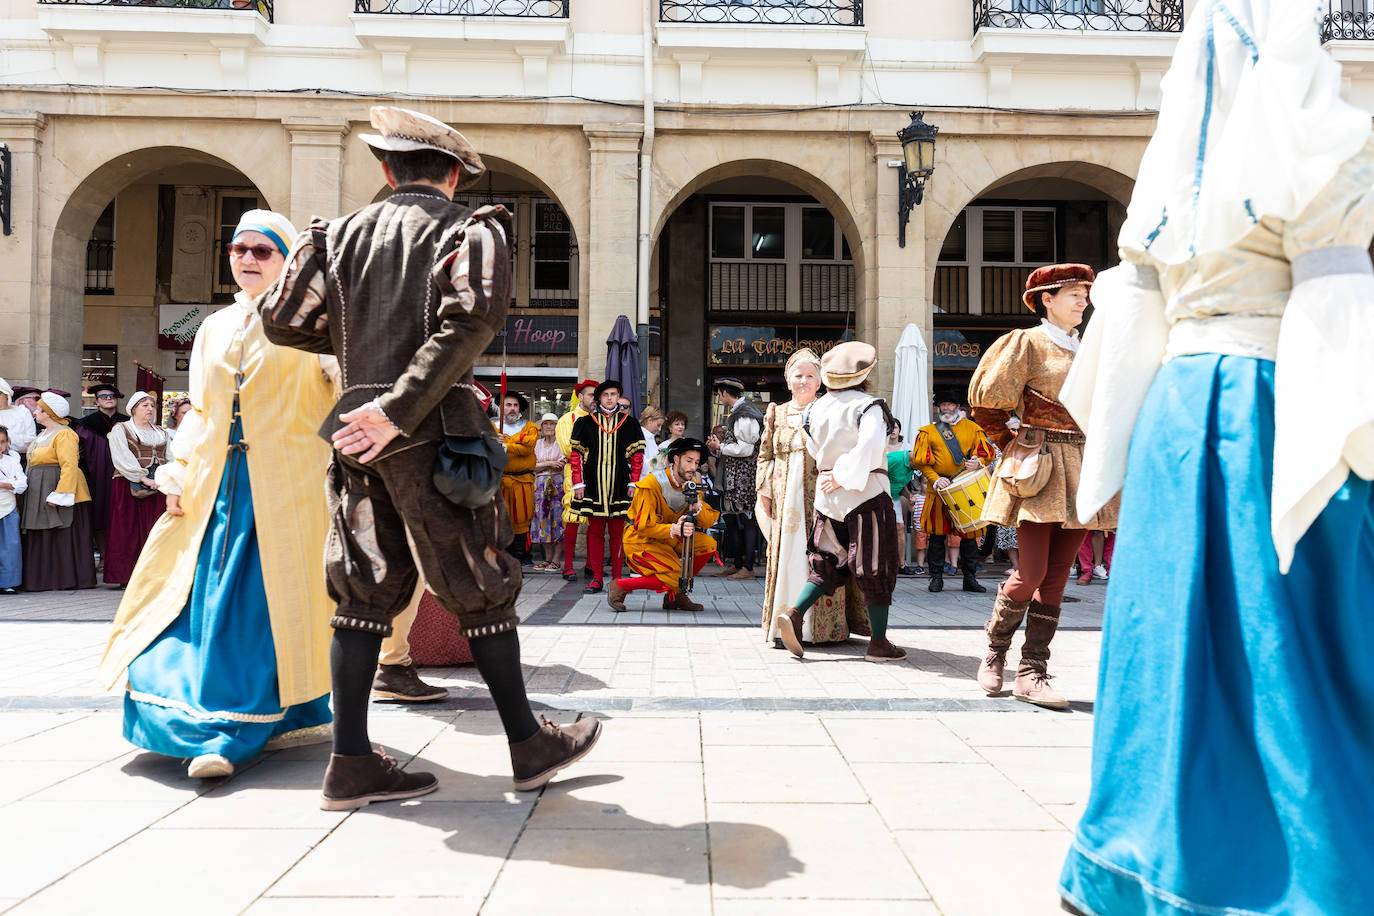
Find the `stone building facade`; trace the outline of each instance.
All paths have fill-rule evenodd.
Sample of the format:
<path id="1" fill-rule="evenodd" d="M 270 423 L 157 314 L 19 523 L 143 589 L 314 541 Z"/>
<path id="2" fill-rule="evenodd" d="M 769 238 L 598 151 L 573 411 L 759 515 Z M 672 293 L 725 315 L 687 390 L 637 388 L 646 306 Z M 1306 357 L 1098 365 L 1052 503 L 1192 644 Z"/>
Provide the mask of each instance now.
<path id="1" fill-rule="evenodd" d="M 259 205 L 284 212 L 299 226 L 367 204 L 385 191 L 377 164 L 360 140 L 371 104 L 396 103 L 421 109 L 460 128 L 482 153 L 492 173 L 467 198 L 504 203 L 516 214 L 515 288 L 507 334 L 488 351 L 487 377 L 505 367 L 513 385 L 535 396 L 536 410 L 564 408 L 574 379 L 604 374 L 607 335 L 618 315 L 649 319 L 649 400 L 707 420 L 711 379 L 735 374 L 761 398 L 785 397 L 780 366 L 799 341 L 824 346 L 854 334 L 879 347 L 878 390 L 891 390 L 894 348 L 908 323 L 922 328 L 936 382 L 965 380 L 982 349 L 1001 332 L 1029 323 L 1017 297 L 1026 273 L 1040 262 L 1073 259 L 1107 267 L 1158 102 L 1160 80 L 1193 0 L 399 0 L 144 0 L 132 3 L 0 1 L 0 141 L 9 149 L 11 233 L 0 238 L 0 375 L 76 391 L 86 379 L 112 377 L 128 392 L 136 360 L 161 370 L 171 391 L 184 386 L 189 328 L 233 293 L 222 246 L 241 209 Z M 918 105 L 939 129 L 936 169 L 899 245 L 898 131 Z M 1343 63 L 1352 99 L 1374 108 L 1367 21 L 1334 0 L 1330 47 Z"/>

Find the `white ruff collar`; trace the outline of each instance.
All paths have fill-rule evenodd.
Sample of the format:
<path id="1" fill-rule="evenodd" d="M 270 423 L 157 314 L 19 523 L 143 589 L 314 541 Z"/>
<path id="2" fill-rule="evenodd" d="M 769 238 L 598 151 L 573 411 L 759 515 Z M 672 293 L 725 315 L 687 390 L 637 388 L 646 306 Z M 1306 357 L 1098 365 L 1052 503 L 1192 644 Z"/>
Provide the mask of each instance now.
<path id="1" fill-rule="evenodd" d="M 1061 347 L 1075 354 L 1079 349 L 1080 339 L 1077 329 L 1066 332 L 1046 319 L 1042 319 L 1040 324 L 1052 341 Z"/>

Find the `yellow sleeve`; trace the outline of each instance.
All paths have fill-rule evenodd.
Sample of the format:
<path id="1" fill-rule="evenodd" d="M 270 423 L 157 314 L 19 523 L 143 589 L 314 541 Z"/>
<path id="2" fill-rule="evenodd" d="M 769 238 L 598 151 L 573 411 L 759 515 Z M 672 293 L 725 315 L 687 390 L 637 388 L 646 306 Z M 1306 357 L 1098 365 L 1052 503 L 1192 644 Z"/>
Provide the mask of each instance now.
<path id="1" fill-rule="evenodd" d="M 53 446 L 56 452 L 60 469 L 60 478 L 53 492 L 77 494 L 83 475 L 79 468 L 79 436 L 69 428 L 58 432 L 53 440 Z"/>
<path id="2" fill-rule="evenodd" d="M 703 533 L 714 525 L 718 521 L 720 514 L 718 510 L 714 508 L 708 503 L 703 502 L 701 511 L 697 514 L 696 523 L 698 530 Z"/>
<path id="3" fill-rule="evenodd" d="M 641 480 L 635 488 L 630 513 L 633 527 L 639 535 L 648 539 L 667 541 L 673 540 L 671 525 L 677 519 L 670 512 L 661 492 L 657 479 L 652 477 L 648 477 Z"/>
<path id="4" fill-rule="evenodd" d="M 506 446 L 508 454 L 511 458 L 524 459 L 533 457 L 535 443 L 538 436 L 538 429 L 533 424 L 527 423 L 520 433 L 507 439 Z"/>
<path id="5" fill-rule="evenodd" d="M 935 469 L 935 454 L 930 441 L 929 427 L 923 427 L 918 433 L 910 457 L 910 463 L 928 482 L 933 483 L 942 476 Z"/>
<path id="6" fill-rule="evenodd" d="M 572 450 L 571 443 L 572 428 L 576 419 L 575 412 L 571 411 L 559 419 L 556 425 L 555 439 L 564 457 L 570 456 Z"/>

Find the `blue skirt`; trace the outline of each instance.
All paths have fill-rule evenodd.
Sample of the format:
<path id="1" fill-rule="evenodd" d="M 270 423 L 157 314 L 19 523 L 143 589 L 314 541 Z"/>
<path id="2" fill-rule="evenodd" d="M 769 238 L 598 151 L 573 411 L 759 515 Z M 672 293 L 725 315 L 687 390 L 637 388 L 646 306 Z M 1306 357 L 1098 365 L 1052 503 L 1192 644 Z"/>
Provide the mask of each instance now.
<path id="1" fill-rule="evenodd" d="M 1094 733 L 1091 795 L 1061 877 L 1061 893 L 1082 910 L 1103 916 L 1201 914 L 1366 914 L 1374 911 L 1374 702 L 1370 698 L 1366 658 L 1374 639 L 1374 486 L 1352 475 L 1301 540 L 1289 575 L 1280 576 L 1269 528 L 1274 427 L 1273 362 L 1229 356 L 1199 355 L 1177 359 L 1162 367 L 1145 401 L 1131 444 L 1114 562 L 1106 604 Z"/>
<path id="2" fill-rule="evenodd" d="M 251 489 L 245 453 L 235 448 L 227 460 L 213 513 L 201 544 L 191 594 L 179 616 L 129 667 L 124 709 L 124 736 L 130 743 L 157 753 L 180 758 L 219 753 L 237 764 L 256 756 L 272 736 L 331 722 L 328 695 L 284 709 L 279 698 L 274 647 L 254 519 Z M 243 437 L 237 422 L 230 441 L 237 442 Z"/>
<path id="3" fill-rule="evenodd" d="M 18 588 L 22 583 L 22 554 L 20 528 L 20 512 L 17 507 L 0 520 L 0 588 Z"/>

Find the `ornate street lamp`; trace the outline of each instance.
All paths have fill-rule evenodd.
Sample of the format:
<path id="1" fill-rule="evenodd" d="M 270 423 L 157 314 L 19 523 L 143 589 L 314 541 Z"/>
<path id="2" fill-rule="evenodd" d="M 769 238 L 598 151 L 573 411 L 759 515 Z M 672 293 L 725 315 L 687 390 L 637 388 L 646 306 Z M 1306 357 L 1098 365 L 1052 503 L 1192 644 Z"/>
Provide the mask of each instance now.
<path id="1" fill-rule="evenodd" d="M 921 204 L 926 181 L 934 172 L 936 137 L 940 128 L 923 121 L 923 112 L 911 112 L 911 123 L 896 133 L 903 147 L 904 161 L 899 170 L 899 247 L 905 247 L 905 230 L 912 208 Z"/>

